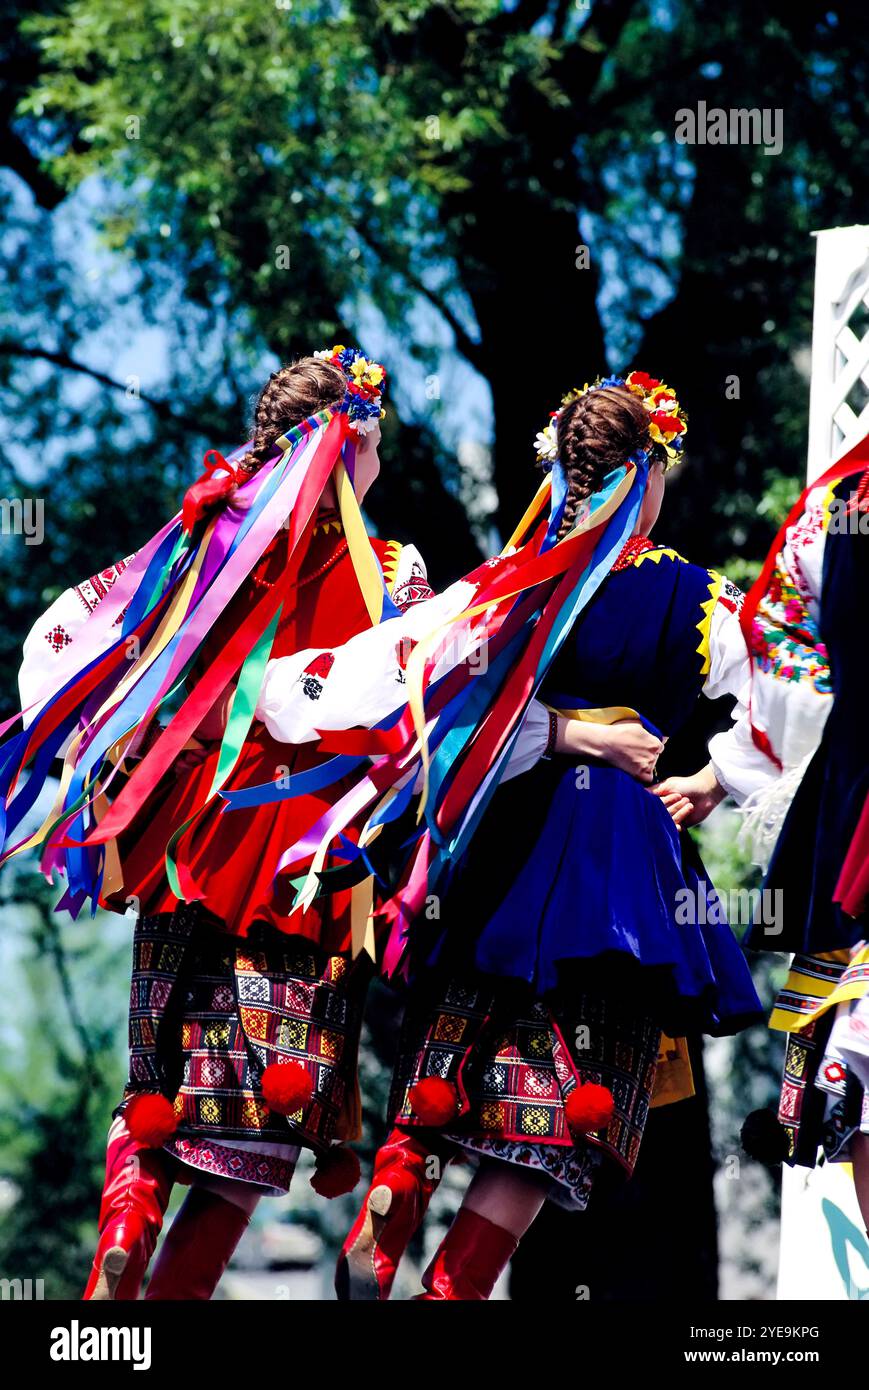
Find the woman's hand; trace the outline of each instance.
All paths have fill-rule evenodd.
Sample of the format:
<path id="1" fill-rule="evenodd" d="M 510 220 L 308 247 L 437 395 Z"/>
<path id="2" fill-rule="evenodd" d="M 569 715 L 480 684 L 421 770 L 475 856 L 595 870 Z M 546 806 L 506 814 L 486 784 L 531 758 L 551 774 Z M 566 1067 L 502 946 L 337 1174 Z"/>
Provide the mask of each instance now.
<path id="1" fill-rule="evenodd" d="M 558 716 L 558 732 L 555 743 L 555 751 L 574 757 L 594 757 L 622 769 L 638 780 L 647 784 L 654 780 L 656 764 L 664 748 L 664 741 L 648 732 L 639 720 L 624 720 L 608 725 Z"/>
<path id="2" fill-rule="evenodd" d="M 660 794 L 661 799 L 678 829 L 686 822 L 691 823 L 688 819 L 694 812 L 693 803 L 682 793 L 673 789 L 669 784 L 674 781 L 685 781 L 689 779 L 666 779 L 666 783 L 662 783 L 649 789 L 656 795 Z M 659 789 L 665 785 L 669 788 L 661 794 Z"/>
<path id="3" fill-rule="evenodd" d="M 716 780 L 711 764 L 689 777 L 670 777 L 650 788 L 652 794 L 659 796 L 679 828 L 684 824 L 690 826 L 700 824 L 725 797 L 726 792 Z"/>

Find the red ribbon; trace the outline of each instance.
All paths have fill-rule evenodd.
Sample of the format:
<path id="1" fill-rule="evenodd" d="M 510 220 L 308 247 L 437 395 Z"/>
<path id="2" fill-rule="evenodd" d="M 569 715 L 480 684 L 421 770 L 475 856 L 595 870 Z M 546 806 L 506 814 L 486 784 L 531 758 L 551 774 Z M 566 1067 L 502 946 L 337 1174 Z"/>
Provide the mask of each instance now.
<path id="1" fill-rule="evenodd" d="M 543 610 L 526 649 L 516 666 L 510 673 L 497 701 L 487 713 L 443 800 L 437 818 L 438 828 L 447 833 L 453 827 L 502 748 L 534 690 L 539 657 L 564 601 L 574 587 L 587 564 L 599 536 L 589 532 L 564 543 L 564 550 L 570 549 L 571 556 L 579 552 L 571 567 L 563 574 Z"/>
<path id="2" fill-rule="evenodd" d="M 833 901 L 841 904 L 843 912 L 858 920 L 869 905 L 869 794 L 866 800 L 847 853 L 833 895 Z"/>
<path id="3" fill-rule="evenodd" d="M 204 472 L 186 491 L 182 507 L 182 528 L 189 535 L 199 521 L 234 492 L 240 481 L 240 475 L 236 468 L 227 461 L 219 451 L 212 449 L 206 452 L 203 461 Z M 214 476 L 218 470 L 223 470 L 223 477 Z"/>
<path id="4" fill-rule="evenodd" d="M 408 730 L 401 721 L 392 728 L 379 730 L 375 729 L 359 728 L 343 731 L 317 731 L 319 739 L 318 752 L 334 754 L 358 756 L 381 756 L 401 753 L 408 743 Z"/>

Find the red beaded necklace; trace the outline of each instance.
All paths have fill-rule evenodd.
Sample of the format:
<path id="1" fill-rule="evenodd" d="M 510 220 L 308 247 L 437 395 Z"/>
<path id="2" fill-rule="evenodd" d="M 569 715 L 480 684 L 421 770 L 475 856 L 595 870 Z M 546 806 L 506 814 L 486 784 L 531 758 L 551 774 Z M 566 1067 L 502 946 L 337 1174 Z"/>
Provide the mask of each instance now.
<path id="1" fill-rule="evenodd" d="M 338 545 L 335 550 L 325 562 L 310 574 L 298 580 L 295 587 L 300 589 L 322 577 L 327 571 L 333 567 L 348 550 L 348 543 L 345 537 Z"/>
<path id="2" fill-rule="evenodd" d="M 655 547 L 655 543 L 645 536 L 635 535 L 626 542 L 612 567 L 611 572 L 616 572 L 632 567 L 638 555 Z"/>
<path id="3" fill-rule="evenodd" d="M 299 590 L 316 581 L 332 568 L 343 556 L 348 551 L 348 544 L 345 537 L 339 543 L 327 559 L 315 570 L 296 581 L 292 588 Z M 251 578 L 254 584 L 261 588 L 272 588 L 276 581 L 252 574 Z"/>

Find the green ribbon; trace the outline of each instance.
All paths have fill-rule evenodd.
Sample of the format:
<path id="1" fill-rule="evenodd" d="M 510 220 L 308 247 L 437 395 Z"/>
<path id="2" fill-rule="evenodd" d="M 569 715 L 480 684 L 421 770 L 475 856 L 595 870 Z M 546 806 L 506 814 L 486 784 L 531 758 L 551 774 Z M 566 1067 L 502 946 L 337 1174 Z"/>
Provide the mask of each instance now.
<path id="1" fill-rule="evenodd" d="M 177 866 L 177 849 L 180 839 L 202 813 L 229 776 L 237 763 L 255 715 L 256 706 L 283 608 L 280 604 L 268 626 L 247 655 L 241 669 L 219 752 L 217 765 L 210 789 L 205 801 L 182 825 L 172 836 L 167 846 L 165 863 L 170 890 L 179 901 L 186 901 L 179 878 Z"/>

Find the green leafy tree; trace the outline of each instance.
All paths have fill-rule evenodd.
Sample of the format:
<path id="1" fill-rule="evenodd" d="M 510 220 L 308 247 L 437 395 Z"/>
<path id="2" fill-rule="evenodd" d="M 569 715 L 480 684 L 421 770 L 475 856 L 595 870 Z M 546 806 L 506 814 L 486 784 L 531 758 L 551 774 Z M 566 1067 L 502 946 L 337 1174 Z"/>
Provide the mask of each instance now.
<path id="1" fill-rule="evenodd" d="M 677 534 L 705 503 L 712 556 L 762 548 L 768 525 L 755 509 L 767 477 L 800 474 L 807 392 L 794 354 L 809 341 L 813 228 L 856 219 L 854 173 L 867 154 L 861 103 L 869 46 L 857 3 L 753 6 L 602 0 L 579 7 L 557 0 L 384 3 L 372 0 L 267 6 L 240 0 L 209 11 L 190 0 L 150 0 L 133 11 L 121 0 L 69 0 L 25 24 L 25 42 L 38 50 L 38 72 L 22 94 L 16 129 L 53 185 L 64 190 L 95 174 L 112 190 L 101 211 L 113 245 L 142 261 L 181 264 L 191 296 L 241 306 L 280 356 L 355 318 L 362 301 L 373 300 L 404 347 L 409 307 L 422 296 L 491 389 L 495 416 L 497 484 L 503 520 L 509 525 L 528 495 L 527 447 L 547 408 L 577 374 L 603 365 L 606 341 L 676 382 L 692 414 L 692 470 L 674 503 Z M 675 113 L 702 100 L 721 107 L 776 107 L 783 112 L 784 148 L 773 158 L 759 145 L 675 145 Z M 590 249 L 590 268 L 577 269 L 578 216 Z M 739 400 L 725 397 L 725 382 L 739 377 Z"/>

